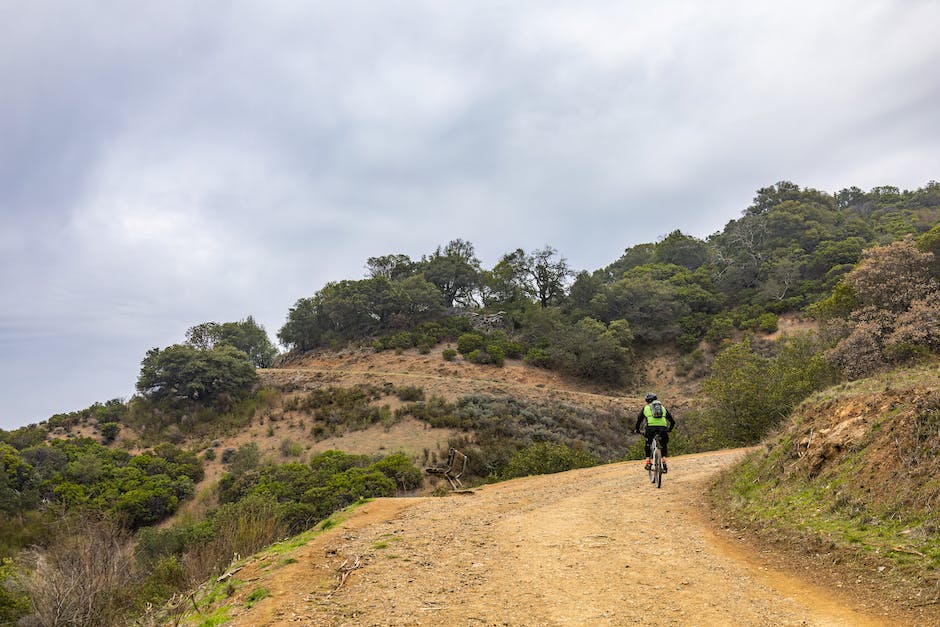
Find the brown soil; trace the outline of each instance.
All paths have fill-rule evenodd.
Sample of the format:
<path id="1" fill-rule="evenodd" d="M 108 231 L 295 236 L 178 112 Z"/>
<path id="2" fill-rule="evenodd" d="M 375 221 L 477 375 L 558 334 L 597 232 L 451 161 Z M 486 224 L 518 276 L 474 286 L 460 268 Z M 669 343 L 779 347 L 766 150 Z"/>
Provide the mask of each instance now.
<path id="1" fill-rule="evenodd" d="M 244 582 L 227 602 L 236 625 L 610 625 L 641 624 L 680 625 L 827 625 L 940 624 L 937 605 L 906 611 L 886 596 L 884 601 L 857 591 L 853 578 L 825 570 L 820 580 L 795 575 L 801 566 L 784 553 L 758 552 L 727 530 L 721 532 L 711 520 L 704 492 L 716 473 L 732 464 L 744 451 L 726 451 L 673 458 L 661 491 L 648 484 L 640 462 L 626 462 L 558 474 L 520 479 L 442 498 L 382 499 L 361 506 L 350 519 L 297 549 L 280 568 L 252 562 L 236 575 Z M 247 610 L 244 599 L 257 588 L 266 588 L 270 595 Z"/>
<path id="2" fill-rule="evenodd" d="M 597 388 L 593 390 L 550 371 L 529 366 L 520 361 L 507 360 L 505 367 L 475 365 L 460 358 L 450 362 L 444 361 L 439 352 L 425 355 L 410 351 L 400 354 L 389 351 L 376 353 L 368 348 L 337 353 L 326 351 L 311 353 L 283 368 L 275 368 L 258 371 L 266 385 L 313 387 L 329 384 L 347 386 L 359 384 L 408 386 L 423 387 L 426 397 L 439 396 L 451 402 L 471 394 L 503 395 L 508 394 L 527 399 L 573 400 L 578 404 L 604 406 L 621 399 L 619 394 Z"/>

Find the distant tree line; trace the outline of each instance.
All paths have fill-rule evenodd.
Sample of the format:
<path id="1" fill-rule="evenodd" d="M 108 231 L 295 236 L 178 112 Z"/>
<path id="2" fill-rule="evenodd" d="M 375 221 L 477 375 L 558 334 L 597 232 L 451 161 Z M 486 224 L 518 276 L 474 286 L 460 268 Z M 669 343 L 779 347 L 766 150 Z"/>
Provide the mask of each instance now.
<path id="1" fill-rule="evenodd" d="M 691 353 L 704 339 L 716 346 L 740 330 L 775 331 L 779 313 L 800 311 L 828 297 L 871 247 L 884 245 L 907 235 L 930 237 L 936 248 L 936 225 L 940 217 L 940 184 L 934 182 L 911 192 L 884 185 L 865 192 L 853 186 L 831 194 L 784 181 L 758 191 L 751 205 L 721 231 L 703 240 L 674 230 L 657 242 L 632 245 L 618 260 L 599 270 L 573 272 L 565 258 L 550 245 L 528 253 L 521 248 L 503 255 L 491 269 L 483 268 L 471 243 L 458 239 L 416 261 L 401 253 L 368 258 L 366 278 L 328 284 L 312 296 L 298 299 L 277 337 L 287 348 L 300 351 L 380 338 L 379 346 L 401 343 L 402 334 L 468 309 L 505 313 L 513 341 L 523 341 L 524 356 L 534 349 L 533 364 L 565 369 L 561 356 L 580 344 L 569 339 L 585 329 L 616 324 L 624 353 L 615 367 L 628 371 L 630 351 L 666 344 Z M 591 378 L 594 373 L 569 365 L 567 371 Z M 397 340 L 382 340 L 399 333 Z"/>

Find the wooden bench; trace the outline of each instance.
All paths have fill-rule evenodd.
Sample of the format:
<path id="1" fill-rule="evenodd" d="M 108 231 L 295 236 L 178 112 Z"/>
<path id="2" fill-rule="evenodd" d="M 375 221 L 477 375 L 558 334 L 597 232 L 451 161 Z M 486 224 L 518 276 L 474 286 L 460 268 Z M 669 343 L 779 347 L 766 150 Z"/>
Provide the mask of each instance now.
<path id="1" fill-rule="evenodd" d="M 465 470 L 468 458 L 467 456 L 451 446 L 449 450 L 448 459 L 445 466 L 426 468 L 427 474 L 441 475 L 445 477 L 450 483 L 455 492 L 462 486 L 460 479 Z"/>

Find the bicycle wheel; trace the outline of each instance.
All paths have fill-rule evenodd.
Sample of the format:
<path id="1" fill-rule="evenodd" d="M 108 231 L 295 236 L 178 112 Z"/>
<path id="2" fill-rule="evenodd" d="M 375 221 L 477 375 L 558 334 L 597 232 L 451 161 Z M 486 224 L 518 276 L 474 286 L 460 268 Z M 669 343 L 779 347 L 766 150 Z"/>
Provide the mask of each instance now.
<path id="1" fill-rule="evenodd" d="M 661 452 L 657 447 L 653 452 L 652 469 L 652 481 L 656 486 L 657 488 L 661 488 L 662 480 L 662 459 Z"/>
<path id="2" fill-rule="evenodd" d="M 655 476 L 654 471 L 655 457 L 658 452 L 655 440 L 651 443 L 651 453 L 650 457 L 651 461 L 650 468 L 648 471 L 648 476 L 651 483 L 655 483 Z"/>

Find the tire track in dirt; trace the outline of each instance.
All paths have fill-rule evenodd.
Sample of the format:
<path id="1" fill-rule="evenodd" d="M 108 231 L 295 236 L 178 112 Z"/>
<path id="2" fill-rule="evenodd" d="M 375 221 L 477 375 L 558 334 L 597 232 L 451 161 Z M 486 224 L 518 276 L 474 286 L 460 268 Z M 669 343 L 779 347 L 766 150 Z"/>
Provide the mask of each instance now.
<path id="1" fill-rule="evenodd" d="M 741 450 L 674 457 L 661 491 L 650 485 L 640 462 L 625 462 L 552 475 L 519 479 L 444 498 L 410 498 L 407 504 L 384 498 L 368 504 L 344 524 L 309 543 L 298 562 L 280 569 L 270 583 L 271 595 L 236 617 L 235 625 L 779 625 L 878 625 L 890 623 L 874 613 L 878 608 L 851 607 L 822 586 L 818 588 L 766 567 L 715 535 L 706 517 L 705 488 L 714 475 L 744 454 Z M 340 585 L 339 568 L 356 560 L 361 564 Z"/>

